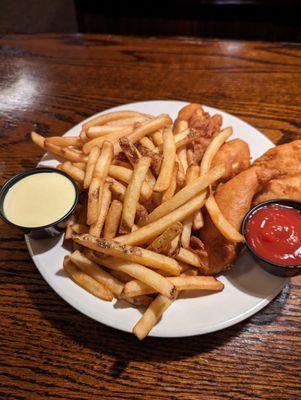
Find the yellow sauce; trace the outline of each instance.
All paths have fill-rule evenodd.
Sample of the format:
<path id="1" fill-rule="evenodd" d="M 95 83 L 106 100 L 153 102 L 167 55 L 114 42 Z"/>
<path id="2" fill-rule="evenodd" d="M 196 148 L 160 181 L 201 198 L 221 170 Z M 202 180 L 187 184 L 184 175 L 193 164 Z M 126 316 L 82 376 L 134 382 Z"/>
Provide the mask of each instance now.
<path id="1" fill-rule="evenodd" d="M 74 203 L 76 194 L 75 189 L 71 181 L 66 177 L 58 173 L 43 172 L 30 175 L 20 180 L 13 185 L 6 194 L 3 205 L 3 210 L 7 219 L 13 223 L 20 226 L 33 228 L 50 224 L 62 218 L 70 210 Z"/>

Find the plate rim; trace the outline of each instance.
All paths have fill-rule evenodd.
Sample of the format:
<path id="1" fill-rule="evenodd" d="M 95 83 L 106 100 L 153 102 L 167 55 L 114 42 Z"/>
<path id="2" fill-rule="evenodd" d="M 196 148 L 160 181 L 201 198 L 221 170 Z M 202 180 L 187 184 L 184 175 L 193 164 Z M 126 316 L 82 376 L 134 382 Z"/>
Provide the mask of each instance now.
<path id="1" fill-rule="evenodd" d="M 289 278 L 279 281 L 279 284 L 270 295 L 264 298 L 257 304 L 248 310 L 230 319 L 200 328 L 199 329 L 196 325 L 193 330 L 188 333 L 180 333 L 176 331 L 171 334 L 160 333 L 160 334 L 149 333 L 148 337 L 165 338 L 173 338 L 188 337 L 207 334 L 222 330 L 239 323 L 254 315 L 268 305 L 281 291 L 286 284 Z M 116 325 L 113 323 L 108 324 L 102 318 L 98 318 L 91 313 L 90 310 L 85 310 L 80 303 L 74 304 L 74 300 L 68 294 L 66 290 L 58 291 L 52 280 L 45 274 L 43 268 L 33 253 L 29 237 L 25 235 L 25 240 L 28 250 L 33 262 L 37 268 L 42 277 L 55 293 L 65 301 L 73 308 L 87 317 L 110 328 L 116 329 L 122 332 L 131 333 L 131 330 L 126 329 Z M 128 107 L 134 107 L 138 105 L 158 102 L 161 103 L 173 103 L 176 105 L 183 106 L 189 104 L 189 102 L 180 100 L 162 100 L 156 99 L 154 100 L 146 100 L 122 104 L 100 111 L 81 121 L 66 131 L 62 136 L 70 136 L 70 132 L 75 129 L 80 129 L 81 125 L 99 115 L 116 111 L 121 108 Z M 273 148 L 275 145 L 268 137 L 255 127 L 238 117 L 232 114 L 215 107 L 209 106 L 202 104 L 205 108 L 210 109 L 236 119 L 242 122 L 252 129 L 255 129 Z M 45 153 L 39 163 L 40 164 L 48 153 Z"/>

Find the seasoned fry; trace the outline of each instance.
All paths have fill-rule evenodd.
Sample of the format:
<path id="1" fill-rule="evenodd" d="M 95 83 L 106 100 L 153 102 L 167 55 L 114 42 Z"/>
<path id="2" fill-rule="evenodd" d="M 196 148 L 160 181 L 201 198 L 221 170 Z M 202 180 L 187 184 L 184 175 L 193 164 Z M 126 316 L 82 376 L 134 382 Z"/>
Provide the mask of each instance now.
<path id="1" fill-rule="evenodd" d="M 97 220 L 101 204 L 102 193 L 106 178 L 108 174 L 109 168 L 113 158 L 113 145 L 109 142 L 105 141 L 102 148 L 101 152 L 95 166 L 93 174 L 93 178 L 90 185 L 89 190 L 88 196 L 87 215 L 87 224 L 90 225 L 94 224 Z"/>
<path id="2" fill-rule="evenodd" d="M 147 172 L 150 166 L 151 158 L 142 157 L 137 162 L 131 175 L 131 179 L 129 183 L 125 193 L 120 227 L 120 232 L 125 233 L 130 231 L 134 223 L 138 201 L 140 196 Z"/>
<path id="3" fill-rule="evenodd" d="M 88 160 L 86 165 L 85 176 L 83 184 L 83 188 L 86 189 L 90 186 L 93 176 L 93 174 L 95 166 L 100 154 L 100 149 L 96 146 L 92 148 L 90 153 L 88 157 Z"/>
<path id="4" fill-rule="evenodd" d="M 85 256 L 79 251 L 77 250 L 70 255 L 71 261 L 82 271 L 101 284 L 108 288 L 117 298 L 120 297 L 124 287 L 124 284 L 115 277 L 110 274 L 98 265 Z"/>
<path id="5" fill-rule="evenodd" d="M 90 293 L 99 298 L 106 301 L 113 301 L 113 296 L 110 290 L 100 283 L 76 267 L 70 260 L 69 256 L 64 257 L 64 268 L 67 273 L 75 282 Z"/>
<path id="6" fill-rule="evenodd" d="M 207 194 L 203 193 L 198 195 L 177 209 L 161 218 L 157 221 L 150 223 L 150 224 L 140 228 L 136 231 L 116 238 L 118 242 L 127 244 L 136 245 L 147 243 L 150 240 L 159 235 L 168 228 L 177 222 L 181 221 L 193 213 L 197 210 L 201 208 L 205 201 L 206 195 Z"/>
<path id="7" fill-rule="evenodd" d="M 197 255 L 191 251 L 182 247 L 181 247 L 179 252 L 176 256 L 176 258 L 177 260 L 185 263 L 199 268 L 203 267 L 203 265 L 201 262 L 201 261 Z"/>
<path id="8" fill-rule="evenodd" d="M 176 151 L 174 137 L 171 129 L 169 128 L 164 130 L 163 135 L 163 160 L 162 160 L 160 172 L 155 185 L 154 190 L 158 192 L 162 192 L 166 190 L 169 186 L 171 182 L 176 156 Z"/>
<path id="9" fill-rule="evenodd" d="M 113 200 L 109 209 L 105 223 L 104 228 L 104 233 L 103 235 L 105 239 L 111 239 L 115 237 L 120 223 L 122 211 L 123 206 L 121 202 L 117 200 Z"/>
<path id="10" fill-rule="evenodd" d="M 134 263 L 126 262 L 117 258 L 109 257 L 101 259 L 101 264 L 110 269 L 123 272 L 147 284 L 155 289 L 160 293 L 165 295 L 169 298 L 173 298 L 175 291 L 175 287 L 164 277 L 158 273 L 146 267 L 139 264 Z"/>
<path id="11" fill-rule="evenodd" d="M 143 315 L 138 322 L 134 327 L 132 331 L 138 339 L 142 340 L 150 331 L 160 318 L 164 312 L 171 304 L 172 300 L 167 297 L 162 295 L 158 295 L 149 306 Z"/>
<path id="12" fill-rule="evenodd" d="M 215 136 L 209 144 L 203 156 L 200 167 L 200 175 L 203 175 L 207 173 L 210 169 L 212 161 L 214 157 L 220 148 L 228 138 L 232 135 L 233 131 L 232 128 L 227 128 L 225 129 Z"/>
<path id="13" fill-rule="evenodd" d="M 157 220 L 163 216 L 164 216 L 181 206 L 199 193 L 203 191 L 210 185 L 220 178 L 223 174 L 226 168 L 222 165 L 218 165 L 210 170 L 207 174 L 197 179 L 190 184 L 186 186 L 174 195 L 174 197 L 162 204 L 158 207 L 151 213 L 149 215 L 147 219 L 147 224 Z"/>
<path id="14" fill-rule="evenodd" d="M 224 286 L 222 283 L 215 278 L 210 276 L 189 276 L 190 272 L 187 271 L 183 276 L 173 277 L 166 277 L 172 283 L 173 283 L 178 291 L 187 290 L 196 290 L 213 291 L 215 292 L 223 290 Z M 149 294 L 155 293 L 154 289 L 141 282 L 136 280 L 128 281 L 124 286 L 123 294 L 128 297 L 134 297 Z M 191 275 L 195 275 L 195 271 L 193 271 Z"/>
<path id="15" fill-rule="evenodd" d="M 235 242 L 244 242 L 244 238 L 226 219 L 223 215 L 219 208 L 217 203 L 212 192 L 206 201 L 205 205 L 208 212 L 212 221 L 216 227 L 224 237 L 230 241 Z"/>
<path id="16" fill-rule="evenodd" d="M 110 186 L 109 182 L 104 184 L 103 192 L 101 197 L 99 197 L 100 204 L 99 205 L 98 216 L 96 222 L 91 225 L 89 231 L 90 235 L 92 235 L 96 237 L 100 237 L 106 217 L 110 206 L 111 200 L 111 195 Z"/>
<path id="17" fill-rule="evenodd" d="M 45 150 L 46 149 L 45 144 L 45 138 L 37 133 L 33 131 L 31 133 L 31 140 L 37 145 L 41 148 Z"/>
<path id="18" fill-rule="evenodd" d="M 75 166 L 69 161 L 68 161 L 61 164 L 60 169 L 65 172 L 69 175 L 76 181 L 82 184 L 84 180 L 85 172 Z"/>
<path id="19" fill-rule="evenodd" d="M 85 143 L 83 147 L 83 153 L 88 154 L 94 146 L 102 147 L 104 142 L 107 141 L 118 145 L 118 139 L 122 137 L 128 135 L 133 131 L 131 127 L 127 127 L 123 128 L 118 130 L 120 131 L 113 132 L 110 134 L 99 137 L 97 137 Z M 114 153 L 117 155 L 118 151 Z M 120 148 L 119 146 L 119 150 L 120 152 Z"/>
<path id="20" fill-rule="evenodd" d="M 167 255 L 170 248 L 172 242 L 175 238 L 181 234 L 183 228 L 182 223 L 178 222 L 168 228 L 149 245 L 147 249 L 158 253 L 165 254 Z"/>
<path id="21" fill-rule="evenodd" d="M 116 111 L 118 112 L 114 112 L 103 114 L 92 119 L 82 125 L 83 130 L 89 130 L 87 129 L 93 126 L 103 125 L 108 122 L 122 119 L 127 118 L 141 116 L 142 114 L 138 112 L 132 111 Z"/>
<path id="22" fill-rule="evenodd" d="M 143 248 L 126 245 L 123 245 L 115 241 L 107 239 L 97 239 L 92 236 L 87 234 L 74 236 L 74 241 L 84 246 L 101 253 L 117 257 L 129 261 L 164 271 L 176 276 L 180 274 L 181 269 L 177 261 L 169 257 Z"/>
<path id="23" fill-rule="evenodd" d="M 78 137 L 68 137 L 55 136 L 51 137 L 48 137 L 47 140 L 48 142 L 53 144 L 56 145 L 65 147 L 66 146 L 72 146 L 81 147 L 83 144 L 82 140 Z"/>
<path id="24" fill-rule="evenodd" d="M 127 168 L 115 165 L 111 165 L 109 169 L 109 176 L 111 177 L 129 184 L 132 178 L 133 171 Z M 143 182 L 141 190 L 141 196 L 146 200 L 147 200 L 151 197 L 152 193 L 152 189 L 148 183 L 147 182 Z"/>
<path id="25" fill-rule="evenodd" d="M 171 199 L 174 195 L 176 191 L 177 187 L 177 177 L 179 166 L 180 165 L 176 162 L 175 162 L 171 179 L 170 184 L 166 191 L 163 194 L 162 199 L 162 203 L 166 202 L 166 201 Z"/>

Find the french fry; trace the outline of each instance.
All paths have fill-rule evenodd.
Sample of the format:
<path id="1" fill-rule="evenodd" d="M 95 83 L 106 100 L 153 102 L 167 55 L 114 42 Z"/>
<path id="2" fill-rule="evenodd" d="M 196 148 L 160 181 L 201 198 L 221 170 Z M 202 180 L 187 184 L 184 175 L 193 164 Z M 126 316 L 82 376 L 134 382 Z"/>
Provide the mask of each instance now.
<path id="1" fill-rule="evenodd" d="M 118 130 L 120 131 L 113 132 L 110 134 L 95 138 L 90 140 L 84 144 L 83 149 L 84 154 L 88 154 L 94 146 L 100 147 L 100 149 L 105 141 L 109 141 L 118 145 L 118 139 L 122 137 L 128 135 L 133 131 L 131 127 L 125 127 L 121 129 Z"/>
<path id="2" fill-rule="evenodd" d="M 46 149 L 45 144 L 45 138 L 37 133 L 33 131 L 31 133 L 31 139 L 36 145 L 45 150 Z"/>
<path id="3" fill-rule="evenodd" d="M 176 156 L 176 150 L 175 146 L 174 137 L 171 129 L 169 128 L 164 130 L 163 135 L 163 160 L 162 160 L 160 172 L 155 185 L 154 190 L 158 192 L 162 192 L 166 190 L 169 186 L 171 182 Z"/>
<path id="4" fill-rule="evenodd" d="M 70 255 L 71 261 L 82 271 L 98 282 L 106 287 L 113 293 L 115 297 L 119 298 L 124 288 L 124 284 L 115 277 L 107 272 L 97 264 L 92 261 L 85 256 L 79 251 L 77 250 Z"/>
<path id="5" fill-rule="evenodd" d="M 100 150 L 99 147 L 96 146 L 92 148 L 90 153 L 89 154 L 86 166 L 85 175 L 84 179 L 83 184 L 84 189 L 86 189 L 90 186 L 93 176 L 93 174 L 95 166 L 100 154 Z"/>
<path id="6" fill-rule="evenodd" d="M 115 165 L 111 165 L 109 169 L 109 176 L 113 178 L 129 184 L 132 178 L 133 171 L 127 168 Z M 141 196 L 146 200 L 147 200 L 151 197 L 152 193 L 152 189 L 148 183 L 147 182 L 143 182 L 141 190 Z"/>
<path id="7" fill-rule="evenodd" d="M 141 306 L 146 307 L 148 307 L 153 300 L 153 298 L 145 295 L 146 296 L 140 296 L 129 298 L 125 296 L 123 296 L 119 299 L 122 300 L 123 300 L 137 307 Z"/>
<path id="8" fill-rule="evenodd" d="M 115 241 L 107 239 L 99 239 L 87 234 L 74 236 L 74 241 L 92 250 L 128 261 L 136 263 L 167 272 L 175 276 L 179 275 L 181 270 L 176 260 L 166 256 L 143 248 L 126 245 L 123 245 Z"/>
<path id="9" fill-rule="evenodd" d="M 57 145 L 53 144 L 47 140 L 47 137 L 44 141 L 44 145 L 46 150 L 51 153 L 62 158 L 66 158 L 68 157 L 64 157 L 64 155 L 62 151 L 62 147 Z M 73 161 L 72 159 L 71 161 Z"/>
<path id="10" fill-rule="evenodd" d="M 157 253 L 165 254 L 167 255 L 170 248 L 172 242 L 175 238 L 181 234 L 183 228 L 182 223 L 178 222 L 168 228 L 159 236 L 154 240 L 153 239 L 152 243 L 146 248 Z"/>
<path id="11" fill-rule="evenodd" d="M 129 135 L 129 138 L 133 144 L 134 143 L 139 142 L 143 137 L 159 129 L 164 128 L 172 124 L 172 121 L 168 115 L 164 114 L 161 115 L 135 129 L 134 132 Z"/>
<path id="12" fill-rule="evenodd" d="M 166 309 L 172 304 L 172 300 L 167 297 L 162 295 L 158 295 L 149 306 L 143 315 L 138 322 L 134 327 L 132 331 L 136 336 L 140 340 L 144 339 L 153 327 L 158 321 Z"/>
<path id="13" fill-rule="evenodd" d="M 165 295 L 169 298 L 173 298 L 175 291 L 175 287 L 164 277 L 158 273 L 146 267 L 139 264 L 134 263 L 126 262 L 117 258 L 109 257 L 101 259 L 101 264 L 110 269 L 123 272 L 129 275 L 134 278 L 139 280 L 147 284 L 155 289 L 160 293 Z"/>
<path id="14" fill-rule="evenodd" d="M 202 268 L 204 267 L 200 259 L 196 254 L 189 250 L 182 247 L 181 247 L 179 252 L 176 256 L 176 258 L 177 260 L 193 266 L 198 268 Z"/>
<path id="15" fill-rule="evenodd" d="M 197 230 L 201 229 L 204 225 L 204 220 L 201 209 L 200 211 L 199 209 L 194 215 L 193 222 L 193 230 Z"/>
<path id="16" fill-rule="evenodd" d="M 170 247 L 168 251 L 168 256 L 173 257 L 177 257 L 175 256 L 179 253 L 181 246 L 181 235 L 177 235 L 172 241 Z"/>
<path id="17" fill-rule="evenodd" d="M 166 191 L 163 194 L 162 199 L 162 203 L 166 202 L 166 201 L 171 199 L 174 195 L 176 191 L 177 187 L 177 177 L 179 166 L 180 165 L 176 162 L 175 162 L 171 179 L 170 184 Z"/>
<path id="18" fill-rule="evenodd" d="M 146 136 L 140 139 L 140 144 L 147 148 L 151 150 L 155 150 L 155 146 L 151 139 Z M 138 144 L 137 142 L 136 144 Z"/>
<path id="19" fill-rule="evenodd" d="M 110 184 L 105 182 L 102 195 L 99 199 L 100 203 L 99 206 L 98 216 L 96 222 L 91 225 L 89 231 L 90 235 L 92 235 L 96 237 L 100 237 L 106 217 L 110 206 L 111 201 L 111 197 Z"/>
<path id="20" fill-rule="evenodd" d="M 142 157 L 137 162 L 131 175 L 131 179 L 129 183 L 125 193 L 122 213 L 120 227 L 119 231 L 122 233 L 125 233 L 130 231 L 134 223 L 137 207 L 139 199 L 148 169 L 149 169 L 151 160 L 150 158 Z"/>
<path id="21" fill-rule="evenodd" d="M 93 176 L 89 189 L 88 197 L 87 216 L 87 224 L 91 225 L 97 221 L 98 216 L 101 203 L 102 192 L 109 169 L 111 163 L 113 158 L 113 145 L 109 142 L 105 141 L 102 148 L 101 152 L 97 161 L 94 169 Z"/>
<path id="22" fill-rule="evenodd" d="M 209 214 L 212 221 L 216 227 L 225 238 L 230 241 L 235 242 L 244 242 L 244 238 L 227 220 L 223 215 L 212 193 L 211 193 L 205 203 L 206 208 Z"/>
<path id="23" fill-rule="evenodd" d="M 226 168 L 222 165 L 218 165 L 210 170 L 207 174 L 203 176 L 198 178 L 190 184 L 186 186 L 178 192 L 169 200 L 162 204 L 158 207 L 151 213 L 149 215 L 147 219 L 147 223 L 153 222 L 173 211 L 184 204 L 192 198 L 206 189 L 210 185 L 220 178 L 223 174 Z"/>
<path id="24" fill-rule="evenodd" d="M 162 156 L 150 149 L 146 147 L 140 143 L 138 143 L 135 145 L 138 150 L 142 156 L 149 157 L 152 159 L 151 166 L 153 172 L 155 176 L 158 176 L 160 172 L 161 164 L 162 160 Z"/>
<path id="25" fill-rule="evenodd" d="M 122 211 L 122 207 L 123 207 L 121 202 L 117 200 L 113 200 L 110 206 L 105 223 L 104 228 L 104 233 L 103 235 L 105 239 L 111 239 L 115 237 L 119 227 Z"/>
<path id="26" fill-rule="evenodd" d="M 93 126 L 103 125 L 108 122 L 122 119 L 127 118 L 141 116 L 142 114 L 138 112 L 132 111 L 117 111 L 119 112 L 114 112 L 103 114 L 92 119 L 82 125 L 83 130 L 89 130 L 87 129 Z"/>
<path id="27" fill-rule="evenodd" d="M 71 262 L 69 256 L 64 257 L 64 268 L 67 273 L 77 284 L 90 293 L 99 298 L 106 301 L 113 301 L 113 296 L 111 291 L 91 277 L 82 271 L 76 266 Z"/>
<path id="28" fill-rule="evenodd" d="M 216 278 L 209 276 L 195 276 L 196 271 L 191 272 L 187 271 L 181 276 L 175 277 L 166 277 L 174 285 L 178 291 L 189 290 L 197 290 L 210 291 L 215 292 L 223 290 L 224 286 L 222 282 L 218 281 Z M 133 280 L 128 282 L 124 285 L 123 294 L 127 297 L 133 297 L 155 293 L 154 289 L 145 284 L 137 280 Z"/>
<path id="29" fill-rule="evenodd" d="M 151 135 L 153 142 L 156 146 L 159 146 L 163 144 L 163 134 L 162 129 L 160 129 L 156 131 Z"/>
<path id="30" fill-rule="evenodd" d="M 87 233 L 89 232 L 89 227 L 86 225 L 78 223 L 74 223 L 72 226 L 72 230 L 74 234 L 78 234 Z"/>
<path id="31" fill-rule="evenodd" d="M 207 194 L 203 193 L 198 195 L 186 203 L 169 214 L 166 215 L 158 220 L 140 228 L 136 231 L 116 238 L 118 242 L 126 244 L 137 245 L 143 244 L 148 242 L 155 237 L 159 235 L 172 225 L 179 221 L 181 221 L 196 211 L 201 208 L 205 201 L 206 195 Z"/>
<path id="32" fill-rule="evenodd" d="M 137 124 L 142 124 L 149 120 L 150 119 L 145 116 L 141 115 L 142 116 L 130 117 L 124 118 L 107 122 L 105 125 L 105 126 L 118 127 L 124 127 L 129 126 L 133 127 L 139 125 Z"/>
<path id="33" fill-rule="evenodd" d="M 177 150 L 177 154 L 178 158 L 180 161 L 183 167 L 183 172 L 186 173 L 188 166 L 187 153 L 186 146 L 183 146 L 178 149 Z"/>
<path id="34" fill-rule="evenodd" d="M 92 139 L 109 135 L 113 134 L 117 132 L 123 131 L 123 126 L 122 128 L 119 126 L 110 126 L 104 125 L 102 126 L 93 126 L 87 129 L 86 134 L 90 140 L 91 139 Z M 131 132 L 130 128 L 129 130 L 129 134 Z"/>
<path id="35" fill-rule="evenodd" d="M 83 144 L 80 138 L 78 137 L 68 137 L 55 136 L 51 137 L 48 137 L 47 140 L 48 142 L 53 144 L 56 145 L 65 147 L 66 146 L 72 146 L 81 147 Z"/>
<path id="36" fill-rule="evenodd" d="M 129 161 L 133 168 L 135 165 L 141 157 L 141 155 L 137 149 L 134 145 L 128 138 L 124 137 L 119 140 L 120 147 L 121 147 L 125 155 Z M 146 174 L 145 181 L 149 184 L 151 188 L 153 188 L 156 182 L 156 180 L 150 170 L 148 170 Z"/>
<path id="37" fill-rule="evenodd" d="M 84 171 L 86 170 L 86 163 L 84 162 L 73 162 L 72 164 L 76 167 Z"/>
<path id="38" fill-rule="evenodd" d="M 189 248 L 191 233 L 193 225 L 194 217 L 196 216 L 190 216 L 184 221 L 183 222 L 183 231 L 181 237 L 181 242 L 183 247 L 185 248 Z M 186 184 L 188 185 L 192 183 L 199 176 L 200 170 L 198 165 L 192 165 L 190 166 L 189 166 L 186 172 Z M 196 212 L 199 213 L 199 211 Z"/>
<path id="39" fill-rule="evenodd" d="M 81 152 L 75 150 L 75 149 L 67 147 L 63 147 L 61 148 L 62 156 L 65 158 L 73 162 L 85 162 L 87 161 L 87 157 Z M 47 143 L 49 139 L 46 139 L 46 143 Z"/>
<path id="40" fill-rule="evenodd" d="M 200 175 L 205 175 L 210 169 L 212 161 L 214 157 L 220 148 L 228 138 L 232 135 L 233 131 L 231 127 L 225 129 L 215 136 L 209 144 L 203 156 L 200 167 Z"/>
<path id="41" fill-rule="evenodd" d="M 82 170 L 76 167 L 69 161 L 68 161 L 61 164 L 60 169 L 65 172 L 73 178 L 73 179 L 81 184 L 83 183 L 85 174 Z"/>

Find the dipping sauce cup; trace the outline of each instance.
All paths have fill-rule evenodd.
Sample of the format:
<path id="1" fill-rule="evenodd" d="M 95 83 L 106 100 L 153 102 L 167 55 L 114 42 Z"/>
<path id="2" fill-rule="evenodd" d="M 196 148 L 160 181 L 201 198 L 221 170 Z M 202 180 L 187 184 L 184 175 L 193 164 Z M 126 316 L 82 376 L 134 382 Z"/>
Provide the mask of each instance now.
<path id="1" fill-rule="evenodd" d="M 301 202 L 289 199 L 276 199 L 263 202 L 258 204 L 249 210 L 242 223 L 241 231 L 245 238 L 245 244 L 248 250 L 260 265 L 268 272 L 275 275 L 285 277 L 289 277 L 301 274 Z"/>
<path id="2" fill-rule="evenodd" d="M 73 212 L 77 204 L 79 196 L 79 190 L 77 185 L 73 179 L 66 173 L 57 169 L 48 167 L 42 167 L 23 172 L 9 179 L 2 187 L 0 191 L 0 216 L 6 223 L 19 229 L 34 238 L 47 238 L 56 236 L 62 233 L 64 227 L 64 223 Z"/>

